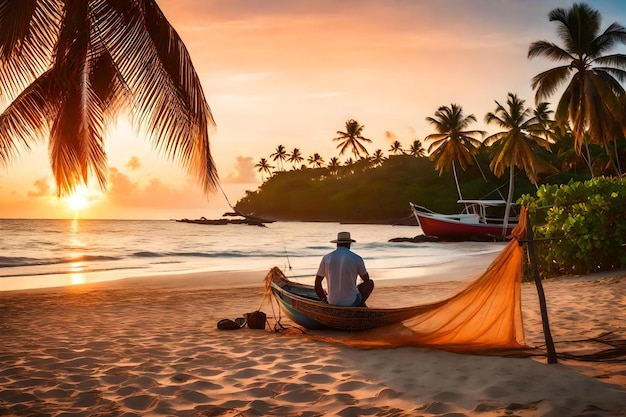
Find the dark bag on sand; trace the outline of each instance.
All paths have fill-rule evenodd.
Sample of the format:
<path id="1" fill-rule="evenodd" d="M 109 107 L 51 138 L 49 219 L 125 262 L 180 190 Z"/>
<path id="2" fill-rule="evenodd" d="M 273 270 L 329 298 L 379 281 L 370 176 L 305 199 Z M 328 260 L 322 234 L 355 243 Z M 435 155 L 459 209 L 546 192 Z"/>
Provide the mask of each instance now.
<path id="1" fill-rule="evenodd" d="M 256 311 L 244 314 L 248 327 L 251 329 L 265 329 L 266 319 L 266 314 L 261 311 Z"/>
<path id="2" fill-rule="evenodd" d="M 217 324 L 217 328 L 221 330 L 234 330 L 239 329 L 242 327 L 234 321 L 229 319 L 221 319 Z"/>

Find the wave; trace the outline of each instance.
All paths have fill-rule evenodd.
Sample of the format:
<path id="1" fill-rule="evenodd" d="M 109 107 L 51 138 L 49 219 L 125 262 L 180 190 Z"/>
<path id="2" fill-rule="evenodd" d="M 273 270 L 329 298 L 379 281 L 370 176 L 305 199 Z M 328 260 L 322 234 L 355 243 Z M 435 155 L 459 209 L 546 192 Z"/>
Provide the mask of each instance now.
<path id="1" fill-rule="evenodd" d="M 267 251 L 260 251 L 232 251 L 210 252 L 164 252 L 162 253 L 146 251 L 135 252 L 130 256 L 138 258 L 150 258 L 173 257 L 181 257 L 185 258 L 187 257 L 210 258 L 247 258 L 257 256 L 278 256 L 283 255 Z"/>
<path id="2" fill-rule="evenodd" d="M 0 268 L 12 267 L 35 266 L 52 265 L 69 263 L 82 262 L 111 261 L 119 260 L 120 258 L 109 256 L 87 255 L 82 255 L 76 257 L 54 258 L 39 258 L 17 257 L 6 257 L 0 256 Z"/>

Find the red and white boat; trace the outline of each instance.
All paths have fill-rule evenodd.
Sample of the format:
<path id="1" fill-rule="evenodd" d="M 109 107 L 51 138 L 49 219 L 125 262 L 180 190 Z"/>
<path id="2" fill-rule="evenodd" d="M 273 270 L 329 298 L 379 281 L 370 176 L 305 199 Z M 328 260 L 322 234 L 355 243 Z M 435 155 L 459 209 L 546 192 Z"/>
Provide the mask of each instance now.
<path id="1" fill-rule="evenodd" d="M 505 200 L 459 200 L 458 203 L 464 204 L 465 208 L 461 214 L 443 214 L 434 212 L 426 208 L 413 203 L 409 203 L 414 214 L 424 235 L 437 237 L 460 238 L 486 238 L 503 239 L 510 234 L 513 228 L 517 225 L 518 219 L 514 217 L 510 218 L 506 227 L 502 217 L 488 217 L 488 208 L 499 207 L 503 208 L 507 205 Z"/>

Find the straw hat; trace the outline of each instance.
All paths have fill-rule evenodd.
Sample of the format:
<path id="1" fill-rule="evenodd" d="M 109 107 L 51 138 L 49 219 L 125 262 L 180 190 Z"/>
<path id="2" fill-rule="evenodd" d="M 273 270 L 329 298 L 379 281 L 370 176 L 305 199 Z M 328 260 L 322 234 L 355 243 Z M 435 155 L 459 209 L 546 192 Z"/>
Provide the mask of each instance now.
<path id="1" fill-rule="evenodd" d="M 351 239 L 351 237 L 350 232 L 338 232 L 337 237 L 337 239 L 331 241 L 331 243 L 341 243 L 356 242 L 355 240 Z"/>

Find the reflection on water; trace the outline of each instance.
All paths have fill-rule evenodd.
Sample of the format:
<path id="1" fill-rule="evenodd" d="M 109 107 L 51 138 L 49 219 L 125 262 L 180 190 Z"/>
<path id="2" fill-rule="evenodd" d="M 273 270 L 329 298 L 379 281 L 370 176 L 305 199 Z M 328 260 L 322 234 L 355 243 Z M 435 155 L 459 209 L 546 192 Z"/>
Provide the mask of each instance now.
<path id="1" fill-rule="evenodd" d="M 85 274 L 81 273 L 71 273 L 70 278 L 71 284 L 74 285 L 82 284 L 86 283 L 86 279 Z"/>
<path id="2" fill-rule="evenodd" d="M 84 253 L 77 251 L 71 253 L 71 259 L 78 259 L 78 261 L 71 262 L 69 268 L 70 281 L 72 285 L 83 284 L 87 281 L 84 272 L 86 265 L 84 261 L 82 261 Z M 74 220 L 70 223 L 69 236 L 70 247 L 78 249 L 86 247 L 79 237 L 80 230 L 78 218 L 74 218 Z"/>

